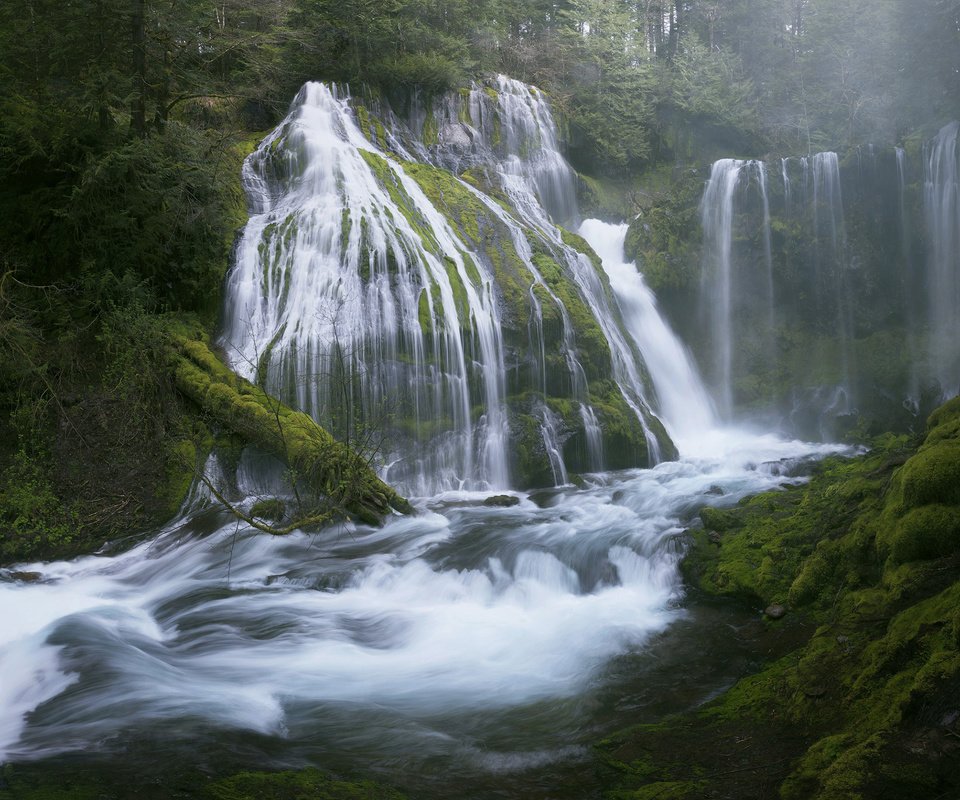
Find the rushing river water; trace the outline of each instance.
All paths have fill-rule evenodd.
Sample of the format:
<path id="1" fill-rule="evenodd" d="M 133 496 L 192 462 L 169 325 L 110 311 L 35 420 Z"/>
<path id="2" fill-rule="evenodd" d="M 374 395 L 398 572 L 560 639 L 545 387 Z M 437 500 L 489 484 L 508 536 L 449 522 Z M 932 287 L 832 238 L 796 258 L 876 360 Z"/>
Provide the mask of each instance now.
<path id="1" fill-rule="evenodd" d="M 704 436 L 698 456 L 644 470 L 594 476 L 587 489 L 564 488 L 526 495 L 511 509 L 484 506 L 478 494 L 445 494 L 418 501 L 418 516 L 392 519 L 380 530 L 346 528 L 275 538 L 243 529 L 216 507 L 196 508 L 151 539 L 119 555 L 95 555 L 71 561 L 22 565 L 0 577 L 0 761 L 31 759 L 76 751 L 118 753 L 143 736 L 191 754 L 218 748 L 259 767 L 310 764 L 347 771 L 369 771 L 421 793 L 449 796 L 449 780 L 495 786 L 544 765 L 576 762 L 584 747 L 608 730 L 663 709 L 642 684 L 677 647 L 687 653 L 682 666 L 694 679 L 675 705 L 699 703 L 733 677 L 716 664 L 697 679 L 705 654 L 695 641 L 663 643 L 662 632 L 677 628 L 696 638 L 710 635 L 691 623 L 678 570 L 683 530 L 695 510 L 779 485 L 791 467 L 830 448 L 732 432 Z"/>
<path id="2" fill-rule="evenodd" d="M 539 148 L 523 162 L 510 150 L 497 161 L 507 193 L 533 238 L 565 264 L 610 347 L 612 375 L 631 410 L 645 426 L 653 402 L 682 456 L 649 469 L 588 475 L 584 486 L 516 493 L 520 503 L 506 508 L 483 504 L 489 493 L 437 491 L 453 486 L 505 486 L 509 444 L 502 398 L 506 369 L 490 278 L 458 307 L 450 290 L 436 295 L 452 324 L 432 334 L 435 348 L 449 352 L 446 395 L 427 362 L 416 291 L 392 301 L 386 293 L 351 311 L 349 333 L 359 341 L 394 342 L 396 319 L 410 317 L 414 358 L 363 362 L 362 375 L 379 375 L 386 394 L 411 388 L 419 426 L 446 414 L 453 427 L 443 436 L 425 438 L 404 474 L 419 514 L 392 518 L 380 529 L 345 526 L 275 538 L 242 527 L 217 505 L 196 497 L 170 526 L 124 551 L 0 570 L 0 763 L 43 760 L 53 766 L 91 759 L 107 772 L 128 774 L 131 788 L 150 786 L 170 764 L 218 776 L 242 769 L 314 766 L 349 775 L 373 775 L 418 797 L 589 797 L 589 745 L 615 729 L 703 703 L 748 669 L 736 626 L 759 626 L 759 611 L 725 609 L 722 616 L 685 596 L 679 570 L 685 531 L 703 505 L 731 505 L 746 495 L 777 487 L 833 448 L 720 427 L 693 363 L 661 316 L 641 276 L 622 256 L 626 228 L 589 220 L 579 229 L 602 257 L 609 293 L 586 257 L 564 244 L 540 202 L 575 216 L 571 171 L 559 155 L 545 99 L 527 86 L 501 79 L 496 104 L 478 87 L 469 96 L 479 127 L 473 139 L 488 160 L 489 115 L 496 111 L 506 140 L 527 129 Z M 308 84 L 289 119 L 292 164 L 322 145 L 334 156 L 313 159 L 294 191 L 271 195 L 253 167 L 272 156 L 271 139 L 247 165 L 255 212 L 231 278 L 234 345 L 251 339 L 246 365 L 282 332 L 307 336 L 280 366 L 308 371 L 327 343 L 328 332 L 315 331 L 317 290 L 276 288 L 274 306 L 262 298 L 268 251 L 284 258 L 280 276 L 342 273 L 331 288 L 354 276 L 363 241 L 316 238 L 316 225 L 345 225 L 341 205 L 357 214 L 381 212 L 383 241 L 403 233 L 394 197 L 372 182 L 371 151 L 346 102 L 324 87 Z M 597 424 L 564 310 L 562 346 L 587 440 Z M 562 306 L 541 281 L 516 218 L 494 210 L 543 297 Z M 448 225 L 419 194 L 416 205 L 447 252 L 461 252 Z M 568 480 L 551 417 L 543 406 L 543 434 L 556 480 Z M 290 231 L 272 251 L 259 247 L 278 202 Z M 460 338 L 466 310 L 490 341 L 474 353 Z M 239 480 L 251 497 L 277 493 L 253 467 Z M 448 272 L 428 247 L 413 263 L 427 264 L 442 291 Z M 407 244 L 394 242 L 398 261 L 423 249 L 409 230 Z M 484 425 L 474 424 L 470 403 L 485 397 Z M 416 188 L 393 161 L 387 168 L 416 196 Z M 531 320 L 542 308 L 531 287 Z M 399 270 L 398 284 L 424 279 Z M 465 389 L 472 371 L 478 387 Z"/>

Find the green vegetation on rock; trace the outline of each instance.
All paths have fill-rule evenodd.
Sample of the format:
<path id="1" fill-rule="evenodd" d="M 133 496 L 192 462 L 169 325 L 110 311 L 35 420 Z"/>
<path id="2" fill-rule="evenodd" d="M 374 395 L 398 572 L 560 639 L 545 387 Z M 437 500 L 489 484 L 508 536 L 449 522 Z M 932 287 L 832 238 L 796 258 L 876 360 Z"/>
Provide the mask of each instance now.
<path id="1" fill-rule="evenodd" d="M 812 624 L 816 628 L 805 644 L 742 679 L 717 700 L 694 712 L 625 731 L 602 744 L 599 751 L 617 789 L 611 797 L 647 797 L 658 785 L 691 783 L 683 797 L 699 797 L 722 785 L 724 797 L 754 797 L 761 786 L 787 800 L 826 800 L 882 797 L 951 796 L 960 786 L 955 708 L 960 676 L 960 525 L 956 482 L 939 480 L 960 464 L 960 404 L 953 400 L 929 416 L 927 434 L 919 446 L 901 437 L 885 437 L 865 456 L 829 459 L 818 466 L 809 483 L 746 499 L 733 509 L 703 509 L 704 528 L 690 531 L 691 544 L 683 567 L 687 580 L 706 592 L 745 599 L 759 610 L 771 602 L 787 605 L 787 618 L 768 625 Z M 726 751 L 739 767 L 726 771 L 715 756 Z M 675 749 L 680 736 L 688 757 L 678 764 Z M 636 769 L 636 753 L 645 753 L 646 770 Z M 699 795 L 692 783 L 707 780 Z"/>
<path id="2" fill-rule="evenodd" d="M 377 477 L 371 466 L 345 444 L 337 441 L 306 414 L 292 410 L 224 366 L 202 339 L 192 338 L 175 331 L 171 335 L 171 367 L 177 389 L 218 423 L 287 463 L 296 479 L 334 510 L 340 510 L 368 524 L 379 524 L 392 508 L 407 514 L 413 510 L 408 503 Z"/>

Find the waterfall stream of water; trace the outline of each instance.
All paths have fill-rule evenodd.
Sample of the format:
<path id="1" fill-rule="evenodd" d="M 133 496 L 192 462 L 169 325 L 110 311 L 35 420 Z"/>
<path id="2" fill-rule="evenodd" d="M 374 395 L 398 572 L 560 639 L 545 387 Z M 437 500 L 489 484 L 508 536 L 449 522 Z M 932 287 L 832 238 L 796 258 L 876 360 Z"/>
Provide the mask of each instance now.
<path id="1" fill-rule="evenodd" d="M 610 350 L 609 372 L 629 406 L 646 425 L 656 409 L 681 447 L 681 459 L 642 469 L 592 475 L 584 487 L 520 493 L 514 508 L 485 506 L 484 499 L 511 486 L 507 352 L 495 271 L 434 205 L 404 165 L 398 128 L 392 155 L 364 136 L 344 95 L 318 84 L 307 84 L 290 115 L 245 165 L 252 212 L 229 283 L 230 305 L 223 339 L 236 369 L 343 429 L 373 419 L 387 402 L 413 422 L 396 473 L 417 498 L 418 515 L 390 518 L 380 530 L 347 525 L 277 538 L 238 528 L 236 520 L 199 492 L 167 528 L 126 552 L 0 569 L 0 747 L 0 763 L 80 753 L 127 760 L 158 742 L 181 763 L 213 753 L 204 769 L 305 766 L 377 774 L 420 797 L 450 797 L 450 787 L 512 781 L 531 770 L 581 759 L 593 738 L 632 719 L 637 707 L 664 710 L 648 688 L 659 680 L 676 705 L 695 705 L 736 677 L 740 662 L 707 663 L 703 639 L 718 635 L 687 607 L 678 568 L 683 532 L 703 504 L 725 505 L 783 483 L 792 465 L 837 449 L 720 428 L 692 361 L 663 319 L 637 268 L 623 260 L 624 227 L 587 220 L 580 229 L 602 258 L 602 271 L 568 242 L 554 221 L 576 222 L 572 174 L 559 152 L 549 107 L 534 89 L 500 78 L 495 100 L 479 88 L 468 95 L 472 126 L 440 108 L 438 160 L 502 149 L 495 161 L 512 211 L 464 183 L 513 241 L 532 315 L 525 325 L 533 390 L 546 396 L 548 347 L 557 347 L 592 458 L 602 465 L 601 426 L 569 315 L 561 312 L 556 342 L 546 341 L 540 304 L 563 305 L 538 269 L 547 250 L 568 273 Z M 568 483 L 559 414 L 542 399 L 533 409 L 555 484 Z M 733 161 L 717 171 L 716 236 L 727 242 L 738 175 L 760 168 Z M 252 458 L 241 460 L 238 503 L 250 508 L 267 480 Z M 561 796 L 540 784 L 516 789 L 514 796 Z M 454 154 L 447 125 L 459 125 L 464 146 Z M 729 295 L 715 323 L 723 333 L 733 306 Z M 703 678 L 678 689 L 678 676 L 693 671 Z M 669 645 L 654 636 L 688 626 Z M 502 140 L 491 138 L 495 110 Z M 732 280 L 728 247 L 723 281 Z M 411 143 L 404 153 L 429 153 Z"/>

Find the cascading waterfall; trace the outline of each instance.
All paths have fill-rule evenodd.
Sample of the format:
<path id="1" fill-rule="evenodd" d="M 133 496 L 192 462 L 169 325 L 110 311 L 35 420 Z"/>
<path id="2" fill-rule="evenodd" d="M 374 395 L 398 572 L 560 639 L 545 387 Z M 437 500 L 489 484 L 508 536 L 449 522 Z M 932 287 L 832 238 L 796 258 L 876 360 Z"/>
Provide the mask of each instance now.
<path id="1" fill-rule="evenodd" d="M 157 744 L 187 771 L 199 763 L 204 775 L 309 766 L 347 774 L 372 773 L 418 798 L 449 797 L 450 787 L 496 786 L 496 794 L 520 797 L 543 791 L 545 770 L 577 769 L 590 741 L 631 721 L 640 697 L 676 691 L 685 704 L 704 702 L 736 678 L 742 666 L 714 653 L 691 690 L 688 663 L 713 649 L 715 618 L 684 607 L 678 538 L 698 505 L 725 506 L 783 484 L 784 465 L 837 450 L 727 430 L 709 437 L 715 414 L 690 359 L 658 312 L 653 295 L 622 252 L 626 228 L 588 220 L 579 229 L 601 257 L 600 269 L 555 222 L 577 222 L 570 167 L 560 156 L 549 107 L 536 91 L 502 77 L 494 90 L 443 99 L 416 124 L 436 127 L 436 144 L 420 141 L 385 107 L 383 133 L 369 134 L 345 95 L 314 83 L 305 86 L 292 112 L 243 167 L 252 211 L 230 279 L 224 343 L 236 368 L 354 439 L 386 416 L 403 420 L 388 473 L 422 496 L 417 516 L 392 517 L 379 529 L 340 527 L 276 538 L 238 528 L 236 519 L 199 491 L 166 530 L 124 552 L 0 571 L 0 678 L 0 762 L 59 757 L 102 759 L 142 778 L 159 768 Z M 654 407 L 683 444 L 698 440 L 691 457 L 646 469 L 592 476 L 585 489 L 547 489 L 506 508 L 486 505 L 474 491 L 509 487 L 514 415 L 533 423 L 554 485 L 568 483 L 570 419 L 579 420 L 588 466 L 604 464 L 604 415 L 620 394 L 656 453 Z M 767 183 L 756 161 L 725 167 L 717 236 L 726 240 L 726 281 L 734 284 L 734 197 L 748 181 L 761 194 L 764 228 L 770 228 Z M 512 211 L 466 180 L 452 178 L 433 195 L 413 175 L 430 160 L 473 164 L 494 173 Z M 476 201 L 474 237 L 440 210 L 437 195 L 455 190 Z M 255 454 L 246 453 L 237 474 L 238 505 L 250 510 L 262 481 Z M 496 227 L 499 262 L 477 244 Z M 608 707 L 610 697 L 631 697 L 627 712 Z M 590 363 L 589 352 L 603 353 L 609 364 Z M 769 254 L 769 231 L 756 234 Z M 619 386 L 598 396 L 597 383 Z M 582 332 L 589 311 L 595 328 Z"/>
<path id="2" fill-rule="evenodd" d="M 834 305 L 836 317 L 836 335 L 839 341 L 840 375 L 839 385 L 842 389 L 843 413 L 849 411 L 853 406 L 851 382 L 850 343 L 852 333 L 851 306 L 847 276 L 846 237 L 838 155 L 834 152 L 822 152 L 812 156 L 813 188 L 813 220 L 815 240 L 815 274 L 819 304 L 825 308 Z"/>
<path id="3" fill-rule="evenodd" d="M 544 460 L 554 476 L 565 477 L 570 466 L 556 462 L 573 424 L 582 436 L 577 469 L 600 470 L 606 465 L 602 429 L 581 360 L 575 327 L 553 281 L 569 280 L 599 327 L 610 351 L 610 372 L 643 435 L 646 457 L 656 463 L 662 451 L 637 351 L 626 336 L 609 291 L 588 257 L 569 244 L 555 222 L 576 220 L 574 174 L 560 152 L 556 128 L 545 99 L 537 90 L 501 76 L 493 87 L 474 86 L 467 97 L 448 95 L 425 110 L 419 97 L 412 100 L 409 125 L 423 132 L 420 139 L 380 103 L 386 127 L 372 126 L 368 110 L 354 113 L 348 97 L 318 84 L 306 85 L 285 122 L 264 141 L 244 169 L 253 215 L 242 238 L 228 288 L 226 346 L 237 369 L 325 423 L 338 435 L 362 444 L 371 431 L 386 431 L 380 453 L 389 468 L 385 477 L 409 494 L 430 494 L 439 489 L 509 487 L 511 454 L 506 444 L 517 400 L 507 397 L 507 359 L 529 363 L 543 400 L 525 400 L 525 414 L 539 422 Z M 450 176 L 506 233 L 527 277 L 528 352 L 505 345 L 497 271 L 506 255 L 490 252 L 490 233 L 467 233 L 438 208 L 444 195 L 428 197 L 409 169 L 417 161 L 448 167 L 471 165 L 483 170 L 511 202 L 512 214 L 473 184 Z M 562 353 L 575 410 L 562 424 L 546 403 L 548 360 L 542 322 L 544 301 L 557 310 L 562 322 L 562 340 L 548 344 Z M 544 279 L 536 253 L 558 265 L 564 276 Z"/>
<path id="4" fill-rule="evenodd" d="M 578 222 L 574 172 L 562 154 L 557 129 L 547 100 L 537 89 L 500 74 L 492 91 L 476 84 L 469 93 L 466 116 L 474 126 L 465 122 L 462 110 L 452 103 L 441 104 L 434 112 L 439 141 L 460 141 L 461 148 L 440 147 L 435 158 L 440 165 L 451 166 L 488 161 L 494 153 L 499 183 L 521 221 L 551 240 L 590 306 L 611 349 L 615 379 L 625 399 L 644 428 L 648 448 L 654 462 L 661 457 L 660 441 L 648 423 L 651 413 L 648 391 L 637 363 L 637 355 L 621 332 L 616 311 L 587 256 L 564 243 L 558 224 L 574 225 Z M 577 386 L 575 357 L 571 355 L 571 373 L 574 377 L 574 398 L 578 400 L 592 464 L 595 470 L 602 464 L 599 424 L 582 388 Z M 541 282 L 526 243 L 518 243 L 518 226 L 506 218 L 517 248 L 531 273 Z M 575 353 L 569 334 L 569 321 L 564 310 L 567 353 Z M 487 197 L 486 204 L 502 218 L 503 212 Z"/>
<path id="5" fill-rule="evenodd" d="M 417 450 L 413 465 L 400 473 L 400 482 L 425 492 L 436 481 L 448 485 L 465 480 L 503 487 L 509 483 L 504 446 L 503 353 L 492 281 L 481 260 L 470 254 L 415 183 L 395 163 L 387 163 L 420 219 L 411 219 L 378 180 L 364 154 L 376 152 L 354 122 L 346 99 L 321 84 L 306 84 L 289 116 L 248 161 L 246 189 L 254 196 L 252 217 L 244 232 L 229 282 L 225 343 L 237 372 L 267 385 L 353 442 L 395 413 L 411 418 L 419 428 L 448 419 L 445 440 Z M 473 421 L 470 407 L 479 396 L 486 406 L 483 420 Z M 420 321 L 421 305 L 435 324 L 426 332 Z M 454 285 L 464 290 L 459 309 Z"/>
<path id="6" fill-rule="evenodd" d="M 743 303 L 751 283 L 764 286 L 764 297 L 754 301 L 765 305 L 764 322 L 767 330 L 753 329 L 752 335 L 769 343 L 773 335 L 774 309 L 770 215 L 766 171 L 764 162 L 723 159 L 714 164 L 701 201 L 701 218 L 704 236 L 703 275 L 703 294 L 706 316 L 713 344 L 711 374 L 721 414 L 728 419 L 733 415 L 734 399 L 735 353 L 745 345 L 735 328 L 736 305 Z M 754 186 L 762 208 L 762 223 L 760 233 L 765 256 L 759 281 L 749 276 L 756 268 L 734 253 L 737 193 Z"/>
<path id="7" fill-rule="evenodd" d="M 623 247 L 628 228 L 627 224 L 613 225 L 596 220 L 587 220 L 581 226 L 580 233 L 600 256 L 631 336 L 642 353 L 657 394 L 659 412 L 673 438 L 684 453 L 684 445 L 716 427 L 716 420 L 709 396 L 698 376 L 690 355 L 659 313 L 654 296 L 633 264 L 624 261 Z"/>
<path id="8" fill-rule="evenodd" d="M 960 122 L 952 122 L 942 128 L 934 139 L 925 148 L 925 174 L 924 197 L 929 239 L 928 262 L 929 354 L 931 374 L 939 384 L 942 394 L 948 397 L 960 391 L 960 274 L 960 172 L 958 138 Z"/>
<path id="9" fill-rule="evenodd" d="M 742 400 L 733 387 L 745 376 L 770 385 L 765 398 L 755 382 L 750 388 L 752 403 L 773 402 L 779 364 L 778 338 L 790 319 L 816 319 L 818 328 L 829 333 L 829 344 L 824 338 L 818 351 L 816 376 L 811 375 L 810 384 L 793 387 L 796 393 L 811 391 L 818 396 L 814 403 L 832 415 L 849 414 L 854 404 L 853 310 L 855 289 L 851 283 L 839 159 L 836 153 L 825 152 L 806 157 L 781 158 L 778 173 L 782 183 L 784 220 L 789 226 L 787 235 L 809 242 L 803 251 L 777 255 L 781 275 L 775 275 L 770 177 L 764 161 L 724 159 L 714 163 L 700 203 L 703 239 L 701 298 L 709 332 L 708 360 L 704 364 L 722 415 L 729 419 Z M 876 154 L 869 154 L 871 175 L 877 171 Z"/>

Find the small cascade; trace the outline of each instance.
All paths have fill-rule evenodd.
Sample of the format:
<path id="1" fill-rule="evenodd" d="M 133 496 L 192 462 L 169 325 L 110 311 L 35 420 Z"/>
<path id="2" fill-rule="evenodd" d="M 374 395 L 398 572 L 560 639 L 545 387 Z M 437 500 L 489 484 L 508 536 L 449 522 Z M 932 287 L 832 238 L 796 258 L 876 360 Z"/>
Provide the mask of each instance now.
<path id="1" fill-rule="evenodd" d="M 557 416 L 545 405 L 540 407 L 541 422 L 541 433 L 553 476 L 554 484 L 560 486 L 567 484 L 569 480 L 562 454 L 562 447 L 558 433 L 559 423 Z"/>
<path id="2" fill-rule="evenodd" d="M 743 342 L 734 327 L 742 305 L 754 310 L 762 308 L 760 330 L 753 323 L 751 335 L 770 341 L 775 317 L 772 266 L 772 245 L 766 169 L 764 162 L 723 159 L 713 165 L 700 205 L 704 237 L 702 295 L 712 343 L 710 373 L 722 416 L 730 419 L 734 408 L 735 351 L 742 350 Z M 759 202 L 761 223 L 758 229 L 740 229 L 737 214 L 745 205 Z M 762 265 L 753 263 L 748 250 L 733 247 L 735 236 L 753 239 L 759 237 L 763 255 Z M 767 346 L 751 343 L 751 350 L 768 351 Z M 742 221 L 749 225 L 749 216 Z"/>
<path id="3" fill-rule="evenodd" d="M 929 329 L 928 355 L 931 376 L 938 382 L 941 393 L 946 397 L 960 392 L 960 274 L 960 170 L 958 140 L 960 122 L 952 122 L 942 128 L 934 139 L 924 148 L 925 166 L 924 200 L 929 240 L 927 274 Z"/>
<path id="4" fill-rule="evenodd" d="M 658 398 L 657 410 L 675 441 L 683 448 L 684 442 L 715 428 L 716 421 L 709 396 L 701 382 L 688 352 L 658 311 L 655 299 L 636 266 L 624 260 L 623 247 L 628 228 L 626 224 L 614 225 L 591 219 L 581 224 L 580 233 L 600 256 L 628 330 L 643 356 Z"/>
<path id="5" fill-rule="evenodd" d="M 771 199 L 780 188 L 772 186 L 764 161 L 724 159 L 714 163 L 700 203 L 703 234 L 701 301 L 709 333 L 703 363 L 722 417 L 729 418 L 746 403 L 788 413 L 793 404 L 806 402 L 796 397 L 786 403 L 779 392 L 783 338 L 798 321 L 817 327 L 815 366 L 795 389 L 806 394 L 830 387 L 832 414 L 849 414 L 854 404 L 853 310 L 856 291 L 849 260 L 839 158 L 835 152 L 825 152 L 806 157 L 781 158 L 778 165 L 783 195 L 782 215 L 778 221 L 776 254 Z M 863 171 L 876 183 L 878 166 L 876 152 L 866 150 L 861 157 Z"/>
<path id="6" fill-rule="evenodd" d="M 911 229 L 907 211 L 907 160 L 905 148 L 895 147 L 895 156 L 897 175 L 897 207 L 898 232 L 900 243 L 901 268 L 899 285 L 903 294 L 904 322 L 911 335 L 907 338 L 910 351 L 910 361 L 909 380 L 904 401 L 905 407 L 919 410 L 921 391 L 920 361 L 922 357 L 916 335 L 918 327 L 917 288 L 917 278 L 911 248 Z"/>

